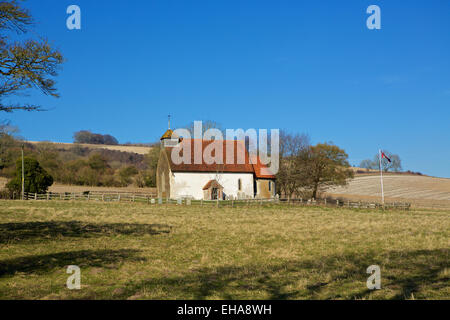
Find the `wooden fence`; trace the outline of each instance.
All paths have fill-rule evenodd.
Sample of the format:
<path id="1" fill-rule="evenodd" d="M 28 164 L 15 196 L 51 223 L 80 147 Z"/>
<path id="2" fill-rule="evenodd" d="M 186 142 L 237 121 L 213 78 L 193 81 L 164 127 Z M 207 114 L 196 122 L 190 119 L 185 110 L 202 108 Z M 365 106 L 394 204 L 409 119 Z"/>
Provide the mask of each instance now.
<path id="1" fill-rule="evenodd" d="M 54 193 L 50 192 L 45 194 L 29 193 L 25 193 L 25 200 L 48 200 L 46 201 L 55 200 L 67 201 L 69 200 L 100 201 L 104 202 L 117 201 L 140 202 L 151 202 L 151 199 L 154 199 L 156 195 L 149 193 L 131 193 L 99 192 L 70 193 L 69 192 L 61 193 Z"/>
<path id="2" fill-rule="evenodd" d="M 247 207 L 276 205 L 289 206 L 312 206 L 335 207 L 340 207 L 362 209 L 391 209 L 408 210 L 412 207 L 410 203 L 400 202 L 387 203 L 383 204 L 372 202 L 335 200 L 325 199 L 310 200 L 298 198 L 290 199 L 291 198 L 255 199 L 221 200 L 195 200 L 186 198 L 178 200 L 157 198 L 156 194 L 148 193 L 118 193 L 110 192 L 106 193 L 100 192 L 70 193 L 49 193 L 43 194 L 25 193 L 25 200 L 46 201 L 56 200 L 65 201 L 88 201 L 111 202 L 138 202 L 159 205 L 165 204 L 182 205 L 193 205 L 223 207 Z"/>

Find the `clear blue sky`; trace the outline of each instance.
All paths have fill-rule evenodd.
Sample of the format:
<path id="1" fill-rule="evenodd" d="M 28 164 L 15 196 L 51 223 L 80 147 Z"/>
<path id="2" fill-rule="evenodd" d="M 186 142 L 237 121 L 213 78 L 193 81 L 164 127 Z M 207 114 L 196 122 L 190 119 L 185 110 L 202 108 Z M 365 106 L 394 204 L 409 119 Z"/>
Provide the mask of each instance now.
<path id="1" fill-rule="evenodd" d="M 53 110 L 43 113 L 17 113 L 5 116 L 21 129 L 21 135 L 27 139 L 71 142 L 73 133 L 82 129 L 111 134 L 123 142 L 148 142 L 157 140 L 167 127 L 167 114 L 172 114 L 174 126 L 180 126 L 195 120 L 210 119 L 221 123 L 224 128 L 279 128 L 308 133 L 313 142 L 331 141 L 348 151 L 352 165 L 374 156 L 380 147 L 401 156 L 404 168 L 437 176 L 450 177 L 450 0 L 411 1 L 397 0 L 300 1 L 232 0 L 127 1 L 95 0 L 29 0 L 25 2 L 39 23 L 34 31 L 45 36 L 64 53 L 67 60 L 57 79 L 61 98 L 56 99 L 34 94 L 17 100 L 39 103 Z M 82 31 L 69 31 L 66 27 L 66 8 L 71 4 L 80 5 L 82 12 Z M 381 6 L 382 30 L 368 30 L 366 26 L 366 8 L 372 4 Z"/>

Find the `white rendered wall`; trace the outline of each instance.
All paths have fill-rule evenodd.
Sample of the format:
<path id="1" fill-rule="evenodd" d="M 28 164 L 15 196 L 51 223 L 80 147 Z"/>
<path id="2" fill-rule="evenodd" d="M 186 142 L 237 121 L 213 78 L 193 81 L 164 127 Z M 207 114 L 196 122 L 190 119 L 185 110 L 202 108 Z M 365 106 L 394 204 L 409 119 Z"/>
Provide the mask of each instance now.
<path id="1" fill-rule="evenodd" d="M 174 199 L 186 196 L 190 196 L 198 200 L 203 199 L 203 187 L 211 180 L 217 180 L 224 188 L 223 193 L 228 196 L 238 197 L 238 179 L 241 179 L 241 185 L 242 187 L 240 193 L 244 193 L 246 197 L 253 198 L 254 195 L 253 190 L 253 173 L 222 173 L 218 174 L 214 173 L 185 173 L 178 172 L 176 173 L 172 173 L 170 178 L 171 186 L 171 198 Z"/>

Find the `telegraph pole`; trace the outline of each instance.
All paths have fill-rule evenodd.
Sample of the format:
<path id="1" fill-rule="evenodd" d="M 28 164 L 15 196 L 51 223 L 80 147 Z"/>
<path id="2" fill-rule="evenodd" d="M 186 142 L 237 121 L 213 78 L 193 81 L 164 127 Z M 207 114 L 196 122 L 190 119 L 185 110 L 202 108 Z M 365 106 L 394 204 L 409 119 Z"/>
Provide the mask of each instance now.
<path id="1" fill-rule="evenodd" d="M 23 201 L 24 199 L 24 180 L 25 182 L 24 175 L 24 144 L 22 144 L 21 152 L 22 158 L 22 180 L 21 197 Z"/>

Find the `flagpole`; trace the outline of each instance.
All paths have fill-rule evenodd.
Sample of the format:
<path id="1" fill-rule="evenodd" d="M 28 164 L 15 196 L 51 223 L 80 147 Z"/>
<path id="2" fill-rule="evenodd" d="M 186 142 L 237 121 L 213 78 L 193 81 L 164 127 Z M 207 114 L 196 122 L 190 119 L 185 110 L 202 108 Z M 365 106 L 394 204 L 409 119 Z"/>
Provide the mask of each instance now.
<path id="1" fill-rule="evenodd" d="M 383 184 L 382 161 L 381 149 L 379 149 L 379 161 L 380 171 L 381 187 L 382 201 L 383 207 L 385 202 L 384 197 L 384 188 Z"/>

